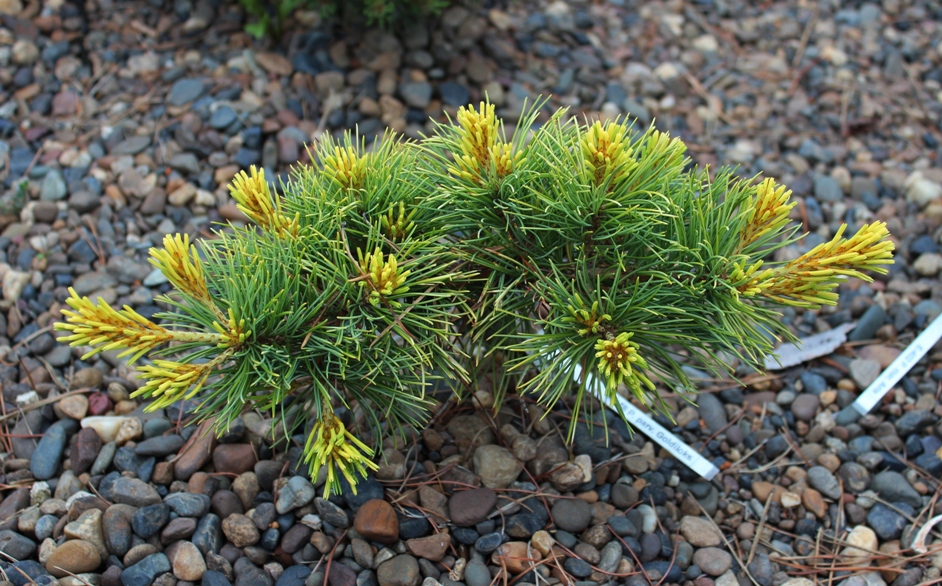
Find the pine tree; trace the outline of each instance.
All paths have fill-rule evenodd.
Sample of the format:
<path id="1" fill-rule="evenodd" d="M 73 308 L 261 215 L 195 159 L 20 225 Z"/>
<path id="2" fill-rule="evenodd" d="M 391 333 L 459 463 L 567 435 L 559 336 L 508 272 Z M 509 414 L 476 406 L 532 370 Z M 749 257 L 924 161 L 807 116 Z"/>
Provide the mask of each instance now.
<path id="1" fill-rule="evenodd" d="M 531 394 L 546 409 L 570 397 L 575 421 L 595 396 L 611 406 L 620 391 L 668 415 L 661 393 L 666 387 L 693 399 L 696 390 L 681 366 L 689 363 L 721 376 L 731 374 L 719 355 L 733 356 L 757 368 L 779 339 L 794 339 L 773 307 L 787 305 L 813 309 L 837 303 L 837 286 L 848 277 L 871 280 L 864 270 L 885 274 L 894 248 L 883 222 L 866 225 L 848 239 L 843 226 L 833 239 L 788 262 L 770 262 L 775 251 L 800 239 L 799 226 L 790 221 L 790 192 L 772 180 L 740 179 L 731 171 L 690 168 L 683 142 L 653 128 L 641 131 L 622 121 L 582 123 L 561 110 L 540 125 L 541 102 L 528 109 L 509 138 L 490 103 L 466 108 L 421 142 L 405 142 L 388 133 L 370 152 L 356 136 L 324 140 L 314 148 L 318 165 L 299 168 L 277 196 L 260 169 L 240 173 L 229 186 L 232 197 L 254 225 L 244 228 L 223 227 L 197 251 L 185 236 L 167 236 L 162 250 L 151 249 L 151 262 L 164 273 L 177 291 L 159 299 L 173 309 L 147 320 L 128 307 L 117 310 L 72 293 L 61 329 L 72 332 L 64 340 L 95 352 L 120 348 L 132 359 L 150 358 L 138 371 L 145 384 L 133 396 L 150 399 L 147 409 L 158 409 L 183 399 L 199 400 L 198 418 L 215 418 L 216 430 L 223 431 L 247 408 L 270 413 L 284 436 L 306 432 L 305 456 L 312 475 L 327 467 L 326 493 L 339 491 L 342 476 L 353 486 L 369 470 L 378 440 L 404 426 L 422 427 L 431 408 L 430 389 L 444 383 L 460 395 L 485 373 L 493 376 L 497 408 L 510 392 Z M 357 439 L 356 423 L 337 416 L 340 405 L 360 416 L 371 440 Z"/>

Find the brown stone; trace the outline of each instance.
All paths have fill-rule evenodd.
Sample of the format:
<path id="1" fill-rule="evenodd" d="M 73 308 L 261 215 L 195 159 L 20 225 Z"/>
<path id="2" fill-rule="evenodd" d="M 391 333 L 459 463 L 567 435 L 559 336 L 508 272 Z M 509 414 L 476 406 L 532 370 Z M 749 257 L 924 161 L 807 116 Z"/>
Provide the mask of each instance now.
<path id="1" fill-rule="evenodd" d="M 716 547 L 722 545 L 722 536 L 713 524 L 708 520 L 703 518 L 690 516 L 682 519 L 680 525 L 680 532 L 689 543 L 696 547 Z"/>
<path id="2" fill-rule="evenodd" d="M 399 524 L 394 510 L 390 504 L 380 499 L 372 499 L 363 504 L 356 514 L 354 522 L 355 530 L 366 539 L 388 544 L 394 543 L 398 540 L 399 532 Z"/>
<path id="3" fill-rule="evenodd" d="M 763 391 L 745 395 L 744 400 L 744 406 L 751 411 L 755 413 L 761 413 L 764 403 L 775 403 L 776 399 L 776 393 L 771 391 Z"/>
<path id="4" fill-rule="evenodd" d="M 223 520 L 233 514 L 242 514 L 244 511 L 242 503 L 238 496 L 229 490 L 219 490 L 212 495 L 211 502 L 212 512 L 216 514 Z"/>
<path id="5" fill-rule="evenodd" d="M 192 475 L 187 483 L 187 492 L 194 494 L 205 494 L 209 497 L 212 493 L 212 491 L 207 491 L 207 484 L 212 485 L 211 478 L 206 472 L 198 471 Z"/>
<path id="6" fill-rule="evenodd" d="M 448 515 L 447 508 L 448 498 L 442 493 L 427 485 L 423 485 L 419 488 L 418 493 L 421 505 L 425 512 L 429 514 L 429 519 L 432 523 L 439 524 L 444 523 L 448 521 Z"/>
<path id="7" fill-rule="evenodd" d="M 167 545 L 189 537 L 196 531 L 198 521 L 194 518 L 188 517 L 178 517 L 171 520 L 162 530 L 160 534 L 160 540 L 163 545 Z"/>
<path id="8" fill-rule="evenodd" d="M 786 490 L 785 488 L 768 482 L 760 482 L 762 481 L 753 483 L 752 488 L 753 494 L 757 500 L 764 505 L 771 494 L 773 502 L 780 503 L 781 501 L 781 496 Z"/>
<path id="9" fill-rule="evenodd" d="M 451 519 L 455 525 L 465 527 L 474 525 L 484 520 L 494 507 L 498 498 L 495 492 L 488 488 L 480 488 L 471 490 L 456 492 L 449 501 L 448 507 Z"/>
<path id="10" fill-rule="evenodd" d="M 45 565 L 48 572 L 59 579 L 72 574 L 79 574 L 96 570 L 101 563 L 101 559 L 97 548 L 91 543 L 81 540 L 69 540 L 54 550 L 47 560 Z"/>
<path id="11" fill-rule="evenodd" d="M 206 564 L 198 548 L 192 543 L 188 541 L 177 541 L 165 550 L 166 555 L 171 563 L 174 576 L 178 579 L 191 582 L 196 582 L 200 580 L 207 569 Z"/>
<path id="12" fill-rule="evenodd" d="M 71 419 L 80 420 L 86 416 L 89 406 L 88 399 L 83 395 L 79 394 L 77 395 L 69 395 L 62 398 L 57 404 L 59 411 Z"/>
<path id="13" fill-rule="evenodd" d="M 449 533 L 443 533 L 407 540 L 406 543 L 407 550 L 414 556 L 436 562 L 441 561 L 451 543 L 451 539 Z"/>
<path id="14" fill-rule="evenodd" d="M 281 76 L 290 76 L 293 70 L 290 62 L 287 58 L 280 54 L 272 52 L 259 52 L 255 57 L 257 64 L 270 73 Z"/>
<path id="15" fill-rule="evenodd" d="M 236 547 L 240 548 L 255 544 L 259 539 L 259 532 L 253 521 L 244 515 L 236 514 L 230 516 L 222 521 L 222 530 L 228 540 Z"/>
<path id="16" fill-rule="evenodd" d="M 901 350 L 893 347 L 878 344 L 863 347 L 859 349 L 858 353 L 861 358 L 878 361 L 884 370 L 901 354 Z"/>
<path id="17" fill-rule="evenodd" d="M 213 431 L 214 419 L 203 421 L 183 449 L 179 457 L 173 463 L 174 478 L 186 481 L 196 472 L 208 463 L 213 454 L 213 450 L 216 445 L 216 437 Z"/>
<path id="18" fill-rule="evenodd" d="M 817 518 L 823 518 L 827 512 L 827 508 L 822 496 L 816 489 L 808 488 L 802 492 L 802 503 L 806 509 L 814 514 Z"/>
<path id="19" fill-rule="evenodd" d="M 492 562 L 498 566 L 506 568 L 509 573 L 516 575 L 523 573 L 531 569 L 534 565 L 542 559 L 542 556 L 538 550 L 528 547 L 527 542 L 509 542 L 501 545 L 495 551 L 492 556 Z"/>
<path id="20" fill-rule="evenodd" d="M 164 211 L 167 199 L 167 195 L 164 190 L 159 188 L 150 190 L 145 197 L 140 209 L 140 212 L 145 215 L 151 215 L 161 213 Z"/>
<path id="21" fill-rule="evenodd" d="M 455 439 L 456 444 L 462 448 L 467 448 L 473 443 L 474 446 L 479 446 L 493 444 L 495 440 L 494 434 L 490 428 L 488 422 L 478 415 L 461 415 L 453 418 L 448 427 L 448 431 Z"/>
<path id="22" fill-rule="evenodd" d="M 221 444 L 214 449 L 213 454 L 213 464 L 216 472 L 222 472 L 236 474 L 241 474 L 245 472 L 252 471 L 257 461 L 257 457 L 254 448 L 251 444 Z"/>
<path id="23" fill-rule="evenodd" d="M 380 564 L 376 572 L 378 582 L 383 586 L 418 586 L 422 579 L 419 566 L 415 558 L 407 555 L 398 555 Z"/>
<path id="24" fill-rule="evenodd" d="M 172 483 L 174 479 L 174 473 L 173 464 L 169 462 L 157 462 L 151 479 L 156 484 L 166 486 Z"/>
<path id="25" fill-rule="evenodd" d="M 876 557 L 876 563 L 880 570 L 881 575 L 886 583 L 891 583 L 899 576 L 899 572 L 894 570 L 894 568 L 899 568 L 906 565 L 906 560 L 898 555 L 901 550 L 899 540 L 895 540 L 882 544 L 879 548 L 879 552 L 887 555 Z"/>
<path id="26" fill-rule="evenodd" d="M 281 546 L 284 552 L 290 555 L 299 551 L 308 543 L 313 531 L 311 528 L 301 523 L 295 523 L 284 535 L 281 542 Z"/>
<path id="27" fill-rule="evenodd" d="M 16 514 L 30 504 L 30 490 L 27 488 L 20 488 L 15 491 L 5 498 L 0 505 L 0 520 L 8 520 L 0 525 L 0 530 L 9 530 L 16 531 L 18 527 L 18 519 Z"/>
<path id="28" fill-rule="evenodd" d="M 98 369 L 92 368 L 85 368 L 77 371 L 72 377 L 71 384 L 73 389 L 86 388 L 96 388 L 101 386 L 104 380 L 103 375 Z"/>

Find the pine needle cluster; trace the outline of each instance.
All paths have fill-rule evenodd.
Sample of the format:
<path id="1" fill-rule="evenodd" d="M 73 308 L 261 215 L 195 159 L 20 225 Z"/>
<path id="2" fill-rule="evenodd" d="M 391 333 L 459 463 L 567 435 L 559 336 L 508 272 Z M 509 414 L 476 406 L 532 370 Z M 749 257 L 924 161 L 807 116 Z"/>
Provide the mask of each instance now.
<path id="1" fill-rule="evenodd" d="M 258 169 L 237 175 L 230 188 L 233 199 L 254 225 L 221 229 L 197 251 L 186 237 L 170 236 L 150 255 L 177 291 L 160 299 L 173 309 L 148 320 L 127 307 L 120 310 L 73 295 L 59 329 L 70 331 L 69 344 L 92 347 L 88 353 L 120 348 L 133 360 L 151 357 L 139 373 L 145 384 L 135 393 L 156 410 L 182 399 L 197 399 L 200 418 L 214 417 L 220 432 L 248 408 L 270 413 L 285 437 L 304 432 L 306 460 L 313 476 L 326 467 L 328 493 L 376 468 L 371 459 L 380 438 L 405 426 L 422 427 L 429 415 L 432 389 L 445 385 L 461 395 L 483 376 L 492 377 L 497 408 L 508 393 L 528 393 L 546 408 L 571 398 L 575 421 L 594 396 L 612 405 L 620 392 L 666 413 L 661 391 L 695 392 L 681 365 L 690 364 L 721 375 L 729 370 L 720 353 L 757 366 L 779 338 L 791 337 L 773 306 L 817 307 L 837 302 L 836 288 L 848 277 L 871 280 L 864 270 L 884 274 L 894 251 L 884 223 L 869 224 L 849 238 L 843 232 L 791 262 L 768 262 L 776 250 L 797 241 L 799 228 L 789 220 L 790 192 L 769 178 L 759 182 L 737 178 L 727 168 L 714 173 L 690 167 L 683 142 L 653 128 L 643 131 L 619 121 L 584 124 L 561 111 L 539 124 L 542 103 L 527 110 L 509 137 L 491 104 L 459 109 L 456 123 L 439 124 L 433 135 L 413 144 L 388 134 L 369 151 L 355 136 L 321 141 L 311 155 L 318 164 L 298 169 L 278 195 Z M 360 440 L 345 413 L 353 413 L 369 433 Z M 177 360 L 156 358 L 173 352 Z"/>

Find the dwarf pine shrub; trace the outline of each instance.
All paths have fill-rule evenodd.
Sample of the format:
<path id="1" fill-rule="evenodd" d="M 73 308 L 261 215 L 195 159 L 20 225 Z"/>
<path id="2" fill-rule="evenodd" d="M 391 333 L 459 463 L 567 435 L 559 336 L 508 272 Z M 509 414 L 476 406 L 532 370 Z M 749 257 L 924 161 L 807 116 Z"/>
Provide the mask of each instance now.
<path id="1" fill-rule="evenodd" d="M 733 356 L 757 368 L 779 338 L 792 339 L 775 306 L 814 308 L 837 303 L 837 286 L 849 277 L 871 281 L 865 270 L 885 274 L 894 247 L 882 222 L 865 225 L 849 238 L 844 232 L 789 262 L 770 262 L 774 252 L 801 237 L 790 218 L 790 192 L 772 180 L 740 179 L 729 170 L 690 169 L 683 142 L 653 128 L 642 132 L 621 121 L 583 123 L 561 111 L 538 125 L 539 104 L 525 112 L 514 134 L 507 136 L 491 104 L 459 109 L 456 122 L 437 125 L 433 135 L 415 143 L 386 136 L 369 152 L 357 138 L 325 139 L 313 148 L 317 166 L 300 167 L 277 196 L 261 170 L 242 172 L 231 182 L 230 193 L 253 225 L 221 228 L 197 250 L 186 236 L 167 236 L 161 250 L 151 250 L 151 259 L 177 290 L 159 299 L 172 309 L 150 319 L 72 294 L 58 329 L 72 332 L 63 340 L 90 348 L 86 356 L 119 347 L 133 361 L 149 356 L 138 372 L 144 384 L 133 396 L 151 400 L 147 409 L 159 409 L 182 399 L 198 401 L 198 418 L 213 418 L 220 432 L 248 408 L 270 413 L 283 436 L 306 432 L 305 456 L 313 476 L 326 466 L 328 493 L 339 490 L 341 476 L 352 485 L 375 464 L 370 459 L 380 438 L 405 426 L 423 427 L 432 405 L 431 388 L 445 383 L 462 397 L 484 376 L 492 377 L 496 409 L 509 393 L 528 394 L 548 410 L 564 398 L 571 402 L 574 423 L 595 397 L 617 408 L 618 392 L 669 415 L 660 393 L 667 388 L 691 398 L 695 389 L 681 365 L 690 364 L 720 376 L 731 374 L 719 355 Z M 345 405 L 373 439 L 360 441 L 356 421 L 342 421 L 335 410 Z"/>

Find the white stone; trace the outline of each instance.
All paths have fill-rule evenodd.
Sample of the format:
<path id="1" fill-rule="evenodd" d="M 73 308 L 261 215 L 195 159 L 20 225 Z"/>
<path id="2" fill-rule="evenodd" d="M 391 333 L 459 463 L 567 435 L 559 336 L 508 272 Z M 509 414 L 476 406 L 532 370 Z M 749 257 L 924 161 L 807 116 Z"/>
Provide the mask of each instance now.
<path id="1" fill-rule="evenodd" d="M 653 533 L 657 526 L 657 517 L 655 512 L 650 505 L 639 505 L 638 510 L 642 517 L 642 529 L 643 533 Z"/>
<path id="2" fill-rule="evenodd" d="M 489 391 L 483 389 L 474 392 L 475 402 L 476 406 L 482 409 L 486 409 L 490 408 L 494 405 L 494 401 L 493 394 Z"/>
<path id="3" fill-rule="evenodd" d="M 923 176 L 922 172 L 916 171 L 907 178 L 905 183 L 907 200 L 916 203 L 922 207 L 924 207 L 934 200 L 942 198 L 942 185 Z"/>
<path id="4" fill-rule="evenodd" d="M 30 280 L 31 275 L 27 272 L 18 271 L 10 268 L 3 277 L 2 280 L 3 296 L 4 300 L 13 302 L 18 300 L 21 294 L 23 289 Z"/>
<path id="5" fill-rule="evenodd" d="M 37 45 L 28 39 L 20 39 L 13 44 L 11 56 L 14 64 L 21 65 L 30 65 L 38 59 L 40 54 Z"/>
<path id="6" fill-rule="evenodd" d="M 216 202 L 216 198 L 214 194 L 206 190 L 201 189 L 197 189 L 196 195 L 194 201 L 195 205 L 205 206 L 206 207 L 215 206 Z"/>
<path id="7" fill-rule="evenodd" d="M 120 426 L 114 441 L 119 445 L 122 445 L 128 441 L 138 439 L 143 433 L 143 429 L 141 421 L 135 417 L 125 417 Z"/>
<path id="8" fill-rule="evenodd" d="M 814 584 L 811 580 L 804 578 L 791 578 L 781 585 L 784 586 L 814 586 Z"/>
<path id="9" fill-rule="evenodd" d="M 592 480 L 592 461 L 590 455 L 582 454 L 584 455 L 579 455 L 574 458 L 574 463 L 582 469 L 584 482 L 588 482 Z"/>
<path id="10" fill-rule="evenodd" d="M 43 481 L 37 481 L 30 487 L 30 504 L 34 506 L 40 505 L 52 496 L 52 492 L 47 482 Z"/>
<path id="11" fill-rule="evenodd" d="M 715 52 L 720 48 L 717 40 L 714 36 L 707 34 L 695 38 L 692 44 L 693 48 L 699 52 Z"/>
<path id="12" fill-rule="evenodd" d="M 846 541 L 849 547 L 844 549 L 843 554 L 859 561 L 871 556 L 872 552 L 876 552 L 879 546 L 877 537 L 874 531 L 868 527 L 861 525 L 854 528 L 847 536 Z"/>
<path id="13" fill-rule="evenodd" d="M 94 429 L 103 443 L 108 443 L 114 441 L 122 424 L 128 419 L 127 417 L 105 416 L 92 416 L 81 419 L 81 427 Z"/>
<path id="14" fill-rule="evenodd" d="M 181 207 L 186 205 L 196 196 L 197 190 L 196 186 L 190 183 L 185 183 L 185 184 L 173 191 L 168 197 L 170 204 L 176 206 Z"/>
<path id="15" fill-rule="evenodd" d="M 676 65 L 670 62 L 664 62 L 655 69 L 654 73 L 659 79 L 666 80 L 673 79 L 680 75 L 680 71 Z"/>
<path id="16" fill-rule="evenodd" d="M 787 491 L 781 495 L 781 505 L 786 508 L 790 509 L 796 507 L 801 504 L 801 497 L 798 495 L 789 491 Z"/>
<path id="17" fill-rule="evenodd" d="M 50 538 L 46 538 L 39 546 L 38 555 L 38 559 L 41 564 L 45 565 L 49 558 L 56 548 L 56 542 Z"/>
<path id="18" fill-rule="evenodd" d="M 15 400 L 15 404 L 19 407 L 24 407 L 31 404 L 39 401 L 40 399 L 39 395 L 34 391 L 31 390 L 25 393 L 16 396 Z"/>
<path id="19" fill-rule="evenodd" d="M 942 268 L 942 255 L 935 253 L 922 253 L 913 264 L 913 268 L 922 276 L 931 277 L 936 276 Z"/>
<path id="20" fill-rule="evenodd" d="M 149 51 L 149 52 L 129 57 L 127 62 L 129 69 L 133 74 L 147 73 L 156 72 L 159 68 L 159 57 L 153 52 Z"/>
<path id="21" fill-rule="evenodd" d="M 73 503 L 77 500 L 88 498 L 95 498 L 97 496 L 87 491 L 79 491 L 69 496 L 65 503 L 66 510 L 70 509 Z"/>
<path id="22" fill-rule="evenodd" d="M 848 60 L 846 53 L 840 49 L 832 46 L 828 46 L 821 50 L 822 57 L 830 61 L 832 65 L 840 67 L 846 64 Z"/>
<path id="23" fill-rule="evenodd" d="M 313 514 L 308 514 L 303 516 L 300 522 L 304 525 L 309 527 L 315 531 L 320 531 L 322 527 L 322 522 L 319 515 Z"/>

